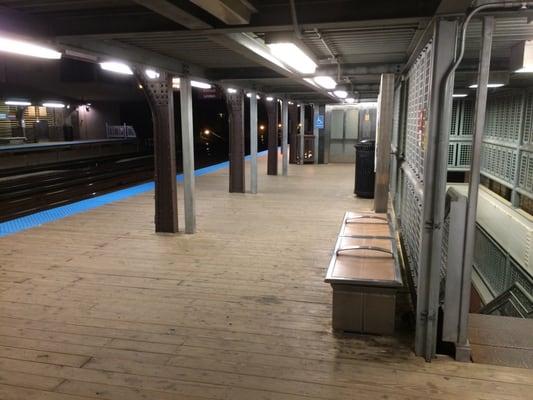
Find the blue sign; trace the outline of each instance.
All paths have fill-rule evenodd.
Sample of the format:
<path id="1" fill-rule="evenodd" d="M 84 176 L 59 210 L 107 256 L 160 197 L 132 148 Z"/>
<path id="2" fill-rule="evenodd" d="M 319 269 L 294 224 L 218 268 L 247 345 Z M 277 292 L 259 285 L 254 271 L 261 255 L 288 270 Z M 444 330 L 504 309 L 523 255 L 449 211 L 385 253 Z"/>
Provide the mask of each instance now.
<path id="1" fill-rule="evenodd" d="M 324 115 L 320 114 L 317 114 L 314 122 L 315 128 L 322 129 L 324 128 Z"/>

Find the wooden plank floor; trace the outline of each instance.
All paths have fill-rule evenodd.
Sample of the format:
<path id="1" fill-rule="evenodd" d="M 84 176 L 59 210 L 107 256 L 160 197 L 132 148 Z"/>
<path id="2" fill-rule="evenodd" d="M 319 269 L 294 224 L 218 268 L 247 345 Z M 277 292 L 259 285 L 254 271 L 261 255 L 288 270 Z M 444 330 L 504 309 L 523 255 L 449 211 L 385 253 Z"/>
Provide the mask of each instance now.
<path id="1" fill-rule="evenodd" d="M 428 364 L 411 353 L 410 338 L 335 336 L 330 329 L 331 288 L 322 281 L 344 210 L 370 209 L 371 202 L 352 198 L 353 165 L 290 166 L 289 177 L 266 177 L 264 158 L 260 162 L 260 195 L 227 194 L 227 170 L 197 179 L 198 233 L 194 235 L 161 236 L 153 233 L 153 193 L 145 194 L 0 239 L 0 400 L 163 399 L 277 400 L 320 399 L 533 399 L 533 373 L 529 370 L 474 364 L 458 364 L 443 356 Z"/>

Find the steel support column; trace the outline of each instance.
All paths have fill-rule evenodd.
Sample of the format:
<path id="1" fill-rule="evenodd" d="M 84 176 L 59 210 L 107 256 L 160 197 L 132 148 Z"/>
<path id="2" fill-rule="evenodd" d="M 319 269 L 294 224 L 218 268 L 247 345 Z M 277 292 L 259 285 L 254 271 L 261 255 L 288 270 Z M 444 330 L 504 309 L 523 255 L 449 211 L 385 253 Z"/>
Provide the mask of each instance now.
<path id="1" fill-rule="evenodd" d="M 474 115 L 473 138 L 471 165 L 465 228 L 465 241 L 463 263 L 463 286 L 460 300 L 461 308 L 461 317 L 458 342 L 457 346 L 459 350 L 463 350 L 468 347 L 467 327 L 470 304 L 471 278 L 471 272 L 474 255 L 478 195 L 480 179 L 480 170 L 482 141 L 484 130 L 489 77 L 492 41 L 495 24 L 494 16 L 487 16 L 483 18 L 481 47 L 479 59 L 478 83 Z"/>
<path id="2" fill-rule="evenodd" d="M 258 113 L 256 92 L 252 90 L 250 97 L 250 172 L 250 189 L 251 193 L 256 194 L 257 192 L 258 181 L 257 166 L 258 134 L 257 129 L 259 124 L 257 123 L 258 117 Z"/>
<path id="3" fill-rule="evenodd" d="M 294 104 L 289 104 L 289 110 L 288 108 L 289 116 L 289 138 L 290 136 L 289 145 L 289 163 L 295 164 L 297 161 L 297 156 L 298 152 L 297 148 L 298 132 L 298 109 L 297 105 L 293 103 Z"/>
<path id="4" fill-rule="evenodd" d="M 181 77 L 180 82 L 180 98 L 181 120 L 182 148 L 183 160 L 184 194 L 185 222 L 185 232 L 189 234 L 195 233 L 196 229 L 195 191 L 194 156 L 193 114 L 192 105 L 192 95 L 191 82 L 188 77 Z"/>
<path id="5" fill-rule="evenodd" d="M 394 74 L 382 74 L 381 79 L 378 109 L 378 114 L 376 134 L 376 171 L 374 203 L 374 210 L 378 213 L 386 213 L 388 209 L 389 186 L 391 141 L 393 125 L 394 93 Z"/>
<path id="6" fill-rule="evenodd" d="M 278 111 L 277 102 L 275 98 L 274 100 L 270 101 L 266 101 L 266 107 L 268 123 L 268 150 L 267 173 L 269 175 L 277 175 L 278 167 Z"/>
<path id="7" fill-rule="evenodd" d="M 288 173 L 289 158 L 288 151 L 288 100 L 284 99 L 282 102 L 282 118 L 281 122 L 282 126 L 282 175 L 287 177 Z"/>
<path id="8" fill-rule="evenodd" d="M 155 161 L 154 177 L 155 183 L 155 228 L 156 232 L 174 233 L 178 231 L 177 194 L 176 187 L 176 160 L 174 114 L 174 108 L 172 84 L 172 75 L 162 72 L 157 79 L 146 79 L 143 69 L 139 68 L 135 73 L 137 78 L 142 85 L 152 114 Z"/>
<path id="9" fill-rule="evenodd" d="M 240 89 L 236 89 L 236 93 L 230 93 L 226 92 L 226 100 L 229 110 L 229 181 L 229 192 L 245 193 L 245 149 L 244 126 L 244 92 Z"/>
<path id="10" fill-rule="evenodd" d="M 317 126 L 316 122 L 319 115 L 319 105 L 317 104 L 313 104 L 313 117 L 312 124 L 314 140 L 313 154 L 314 164 L 318 164 L 319 158 L 319 129 Z"/>
<path id="11" fill-rule="evenodd" d="M 429 361 L 434 357 L 436 349 L 440 283 L 440 270 L 442 259 L 442 242 L 443 234 L 442 230 L 445 214 L 445 209 L 449 129 L 451 117 L 453 86 L 453 79 L 446 79 L 448 71 L 454 63 L 457 34 L 457 20 L 450 20 L 438 19 L 434 25 L 433 44 L 433 66 L 431 88 L 431 99 L 427 137 L 422 138 L 422 146 L 426 146 L 425 153 L 424 174 L 423 223 L 421 228 L 420 259 L 416 319 L 415 352 Z"/>
<path id="12" fill-rule="evenodd" d="M 304 165 L 305 141 L 304 137 L 305 133 L 305 104 L 301 103 L 300 106 L 300 128 L 299 133 L 300 137 L 299 146 L 299 164 Z"/>

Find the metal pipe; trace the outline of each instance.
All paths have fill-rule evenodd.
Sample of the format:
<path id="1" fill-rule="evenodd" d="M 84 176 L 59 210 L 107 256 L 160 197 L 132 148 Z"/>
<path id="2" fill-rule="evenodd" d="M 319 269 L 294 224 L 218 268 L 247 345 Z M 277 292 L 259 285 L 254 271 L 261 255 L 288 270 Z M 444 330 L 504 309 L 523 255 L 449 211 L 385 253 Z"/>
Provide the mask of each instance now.
<path id="1" fill-rule="evenodd" d="M 250 171 L 251 169 L 250 178 L 250 188 L 252 195 L 257 193 L 258 180 L 257 169 L 257 153 L 258 147 L 257 138 L 257 120 L 258 116 L 257 111 L 257 102 L 256 91 L 251 91 L 250 94 Z"/>
<path id="2" fill-rule="evenodd" d="M 195 233 L 196 227 L 195 196 L 194 154 L 193 116 L 192 105 L 192 91 L 190 78 L 186 77 L 182 77 L 180 83 L 180 104 L 181 114 L 182 136 L 183 160 L 184 194 L 185 222 L 185 232 L 189 234 Z"/>
<path id="3" fill-rule="evenodd" d="M 301 102 L 300 107 L 300 133 L 299 138 L 300 136 L 299 149 L 299 155 L 300 157 L 299 162 L 302 166 L 304 164 L 305 142 L 305 104 Z"/>
<path id="4" fill-rule="evenodd" d="M 302 39 L 302 35 L 300 31 L 297 19 L 297 15 L 295 2 L 294 0 L 290 0 L 291 16 L 294 29 L 296 37 L 301 40 Z"/>
<path id="5" fill-rule="evenodd" d="M 319 130 L 316 123 L 317 120 L 319 115 L 319 108 L 318 104 L 313 104 L 313 119 L 312 123 L 314 139 L 314 143 L 313 154 L 314 164 L 318 164 L 319 152 Z"/>
<path id="6" fill-rule="evenodd" d="M 283 98 L 282 103 L 282 161 L 282 175 L 287 177 L 288 173 L 289 158 L 288 151 L 288 100 Z"/>
<path id="7" fill-rule="evenodd" d="M 493 16 L 488 16 L 483 18 L 482 39 L 482 46 L 480 52 L 480 60 L 476 101 L 474 115 L 474 123 L 471 168 L 468 196 L 468 204 L 466 213 L 465 242 L 463 258 L 463 278 L 470 280 L 474 254 L 477 208 L 480 177 L 481 151 L 488 91 L 487 86 L 489 81 L 490 63 L 492 44 L 492 37 L 495 23 Z M 460 344 L 466 344 L 468 339 L 467 336 L 467 325 L 470 302 L 470 286 L 463 282 L 464 286 L 462 291 L 460 300 L 461 308 L 461 321 L 459 329 L 459 336 Z"/>

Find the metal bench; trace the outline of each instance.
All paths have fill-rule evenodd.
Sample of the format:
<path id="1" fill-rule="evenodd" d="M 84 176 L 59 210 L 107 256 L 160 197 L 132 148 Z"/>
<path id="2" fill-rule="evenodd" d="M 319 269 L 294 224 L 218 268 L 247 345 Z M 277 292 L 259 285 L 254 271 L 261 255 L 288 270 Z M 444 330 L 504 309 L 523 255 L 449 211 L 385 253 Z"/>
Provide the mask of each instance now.
<path id="1" fill-rule="evenodd" d="M 326 276 L 325 281 L 331 284 L 333 291 L 332 320 L 333 329 L 337 330 L 379 334 L 392 334 L 394 330 L 396 290 L 402 286 L 402 281 L 396 249 L 396 241 L 392 231 L 390 220 L 387 214 L 357 213 L 346 212 Z"/>

